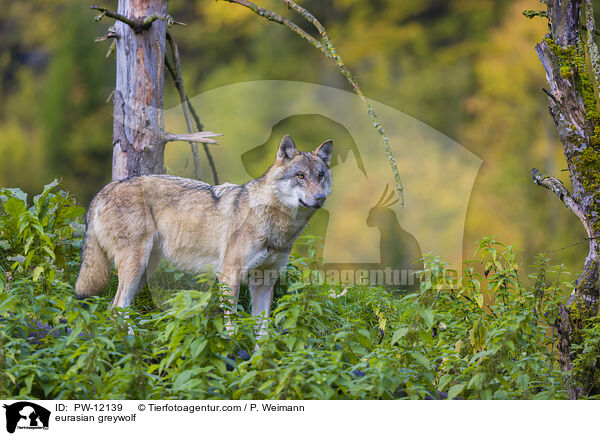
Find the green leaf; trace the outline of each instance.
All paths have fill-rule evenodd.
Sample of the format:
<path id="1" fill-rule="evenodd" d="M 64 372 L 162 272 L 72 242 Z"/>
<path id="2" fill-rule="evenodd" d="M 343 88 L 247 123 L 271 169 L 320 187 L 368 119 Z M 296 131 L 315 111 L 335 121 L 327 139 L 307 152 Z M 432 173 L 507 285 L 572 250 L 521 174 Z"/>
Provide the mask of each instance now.
<path id="1" fill-rule="evenodd" d="M 421 352 L 415 351 L 410 353 L 410 354 L 415 360 L 416 361 L 427 369 L 431 371 L 431 363 L 427 357 L 423 354 Z"/>
<path id="2" fill-rule="evenodd" d="M 488 330 L 482 317 L 479 320 L 475 322 L 472 328 L 469 333 L 469 339 L 471 344 L 475 350 L 480 350 L 484 348 L 488 335 Z"/>
<path id="3" fill-rule="evenodd" d="M 280 311 L 274 314 L 274 323 L 277 325 L 279 325 L 281 321 L 284 317 L 286 312 Z"/>
<path id="4" fill-rule="evenodd" d="M 517 383 L 520 389 L 524 390 L 528 387 L 530 379 L 529 375 L 524 373 L 522 373 L 518 375 L 517 379 Z"/>
<path id="5" fill-rule="evenodd" d="M 219 359 L 220 360 L 213 361 L 213 363 L 216 368 L 220 374 L 225 374 L 227 371 L 225 362 Z"/>
<path id="6" fill-rule="evenodd" d="M 481 390 L 484 382 L 485 376 L 483 373 L 479 373 L 474 376 L 473 376 L 469 382 L 467 387 L 470 388 L 468 389 L 473 388 L 477 390 Z"/>
<path id="7" fill-rule="evenodd" d="M 293 283 L 288 287 L 288 291 L 286 292 L 290 293 L 296 290 L 301 289 L 306 287 L 306 285 L 304 282 L 300 281 Z"/>
<path id="8" fill-rule="evenodd" d="M 5 293 L 0 293 L 0 314 L 6 313 L 5 312 L 13 309 L 13 307 L 14 297 Z"/>
<path id="9" fill-rule="evenodd" d="M 297 337 L 293 335 L 289 334 L 290 335 L 285 335 L 283 340 L 286 345 L 290 351 L 292 351 L 297 339 Z"/>
<path id="10" fill-rule="evenodd" d="M 40 266 L 38 266 L 34 269 L 33 274 L 33 281 L 36 282 L 37 282 L 40 276 L 44 271 L 44 267 Z"/>
<path id="11" fill-rule="evenodd" d="M 190 347 L 191 351 L 191 358 L 193 359 L 197 358 L 200 353 L 204 350 L 208 343 L 209 342 L 205 339 L 197 339 L 192 342 L 192 343 Z"/>
<path id="12" fill-rule="evenodd" d="M 387 319 L 385 318 L 381 318 L 379 322 L 379 328 L 383 331 L 385 332 L 387 323 Z"/>
<path id="13" fill-rule="evenodd" d="M 421 309 L 419 313 L 425 322 L 427 326 L 428 327 L 432 327 L 434 323 L 434 312 L 430 309 Z"/>
<path id="14" fill-rule="evenodd" d="M 283 326 L 284 329 L 288 329 L 296 324 L 299 315 L 300 309 L 300 307 L 296 306 L 291 309 L 287 312 L 285 320 Z"/>
<path id="15" fill-rule="evenodd" d="M 268 380 L 260 385 L 258 389 L 260 391 L 262 391 L 266 389 L 273 384 L 274 380 Z"/>
<path id="16" fill-rule="evenodd" d="M 42 204 L 52 189 L 58 185 L 59 181 L 57 178 L 50 183 L 44 186 L 43 192 L 34 197 L 33 201 L 37 211 L 39 215 L 39 213 L 41 209 Z"/>
<path id="17" fill-rule="evenodd" d="M 475 300 L 480 308 L 484 307 L 483 306 L 484 300 L 483 294 L 481 293 L 479 293 L 475 295 Z"/>
<path id="18" fill-rule="evenodd" d="M 27 389 L 27 391 L 30 393 L 32 389 L 33 380 L 35 375 L 34 374 L 30 374 L 25 378 L 25 382 Z"/>
<path id="19" fill-rule="evenodd" d="M 1 190 L 0 188 L 0 193 L 4 194 L 8 194 L 9 197 L 13 197 L 22 200 L 25 204 L 27 201 L 27 193 L 23 192 L 21 189 L 17 188 L 2 188 Z"/>
<path id="20" fill-rule="evenodd" d="M 194 374 L 194 370 L 186 370 L 180 373 L 179 373 L 173 385 L 173 389 L 178 391 L 185 390 L 191 378 Z"/>
<path id="21" fill-rule="evenodd" d="M 42 249 L 47 252 L 50 257 L 54 260 L 55 258 L 55 254 L 50 247 L 46 246 L 43 246 Z"/>
<path id="22" fill-rule="evenodd" d="M 6 213 L 14 218 L 18 217 L 27 210 L 26 204 L 23 200 L 13 197 L 9 197 L 4 203 L 3 207 Z"/>
<path id="23" fill-rule="evenodd" d="M 452 379 L 452 376 L 448 374 L 445 374 L 439 379 L 438 384 L 438 390 L 443 391 L 447 385 Z"/>
<path id="24" fill-rule="evenodd" d="M 29 220 L 26 219 L 20 224 L 19 229 L 19 234 L 22 234 L 26 228 L 27 228 L 31 225 L 30 224 Z M 27 216 L 23 217 L 24 218 Z"/>
<path id="25" fill-rule="evenodd" d="M 485 277 L 487 277 L 494 265 L 490 260 L 489 262 L 487 262 L 484 269 L 484 273 Z"/>
<path id="26" fill-rule="evenodd" d="M 82 326 L 81 324 L 77 324 L 72 330 L 71 333 L 67 339 L 66 344 L 67 345 L 68 345 L 74 341 L 79 335 L 82 331 Z"/>
<path id="27" fill-rule="evenodd" d="M 34 239 L 34 237 L 33 235 L 29 235 L 31 236 L 27 237 L 23 250 L 23 253 L 26 254 L 30 251 L 29 250 L 30 246 Z"/>
<path id="28" fill-rule="evenodd" d="M 409 329 L 407 328 L 400 328 L 394 332 L 393 337 L 392 335 L 391 345 L 393 345 L 399 341 L 399 340 L 407 334 Z"/>
<path id="29" fill-rule="evenodd" d="M 213 319 L 213 324 L 218 332 L 221 333 L 223 332 L 224 327 L 223 318 L 219 317 L 217 317 Z"/>
<path id="30" fill-rule="evenodd" d="M 451 400 L 458 396 L 463 391 L 465 387 L 465 383 L 461 383 L 451 387 L 448 392 L 448 400 Z"/>

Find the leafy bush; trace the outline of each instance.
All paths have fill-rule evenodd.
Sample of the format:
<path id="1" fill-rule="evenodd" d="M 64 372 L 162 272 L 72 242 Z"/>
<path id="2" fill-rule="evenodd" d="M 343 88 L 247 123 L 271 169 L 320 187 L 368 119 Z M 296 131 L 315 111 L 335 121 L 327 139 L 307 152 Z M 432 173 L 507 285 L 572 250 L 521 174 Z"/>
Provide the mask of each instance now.
<path id="1" fill-rule="evenodd" d="M 314 249 L 308 248 L 308 257 L 291 259 L 288 276 L 298 280 L 287 287 L 278 286 L 272 317 L 266 320 L 267 336 L 256 338 L 259 320 L 248 316 L 246 296 L 228 321 L 222 307 L 228 303 L 217 287 L 204 282 L 202 290 L 182 290 L 170 295 L 160 308 L 146 306 L 120 311 L 109 310 L 109 295 L 82 302 L 74 299 L 83 212 L 65 191 L 57 191 L 55 181 L 28 205 L 26 195 L 18 190 L 0 189 L 0 290 L 0 396 L 16 398 L 67 399 L 125 398 L 340 399 L 389 399 L 393 398 L 534 399 L 567 397 L 557 360 L 552 326 L 566 283 L 563 268 L 549 268 L 546 259 L 540 259 L 531 278 L 521 278 L 515 251 L 491 238 L 482 239 L 473 259 L 466 260 L 460 275 L 434 255 L 426 255 L 419 293 L 400 294 L 378 287 L 352 287 L 316 285 L 299 280 L 316 261 Z M 575 370 L 594 367 L 600 348 L 598 328 L 594 326 Z"/>
<path id="2" fill-rule="evenodd" d="M 66 191 L 51 192 L 59 184 L 57 179 L 44 187 L 43 192 L 33 198 L 33 204 L 28 207 L 27 194 L 18 189 L 0 188 L 0 203 L 2 207 L 0 214 L 0 291 L 15 274 L 20 275 L 31 270 L 31 277 L 35 283 L 41 278 L 45 285 L 52 284 L 57 272 L 64 278 L 65 269 L 75 264 L 67 262 L 74 260 L 81 244 L 80 238 L 73 238 L 74 232 L 81 236 L 84 228 L 75 219 L 83 215 L 85 209 L 76 206 L 75 202 Z"/>

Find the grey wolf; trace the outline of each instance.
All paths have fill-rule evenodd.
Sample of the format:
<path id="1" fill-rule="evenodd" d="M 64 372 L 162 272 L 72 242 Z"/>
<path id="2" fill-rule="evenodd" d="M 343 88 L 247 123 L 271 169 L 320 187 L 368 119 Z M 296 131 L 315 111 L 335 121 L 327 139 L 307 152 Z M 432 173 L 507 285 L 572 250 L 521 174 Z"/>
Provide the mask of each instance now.
<path id="1" fill-rule="evenodd" d="M 82 251 L 82 262 L 76 285 L 78 299 L 101 294 L 106 290 L 110 275 L 110 263 L 113 259 L 118 275 L 118 289 L 112 304 L 116 307 L 126 308 L 154 272 L 163 257 L 180 269 L 191 272 L 214 271 L 235 302 L 245 272 L 260 272 L 251 276 L 264 278 L 249 283 L 252 302 L 252 315 L 269 314 L 277 274 L 288 262 L 292 245 L 316 210 L 322 207 L 332 188 L 331 162 L 333 143 L 328 139 L 311 152 L 300 152 L 289 135 L 285 135 L 279 145 L 274 163 L 263 175 L 242 185 L 226 184 L 212 186 L 200 181 L 165 175 L 152 175 L 114 181 L 105 186 L 92 201 L 86 216 L 87 224 Z"/>

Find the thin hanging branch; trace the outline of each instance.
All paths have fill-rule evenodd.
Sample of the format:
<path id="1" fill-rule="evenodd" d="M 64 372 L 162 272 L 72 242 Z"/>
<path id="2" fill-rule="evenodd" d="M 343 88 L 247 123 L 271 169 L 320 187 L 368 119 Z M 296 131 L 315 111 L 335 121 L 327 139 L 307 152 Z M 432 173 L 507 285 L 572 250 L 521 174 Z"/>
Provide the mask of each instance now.
<path id="1" fill-rule="evenodd" d="M 598 239 L 596 238 L 585 238 L 579 241 L 560 248 L 548 251 L 542 252 L 539 254 L 550 254 L 578 245 L 589 241 L 592 239 Z"/>
<path id="2" fill-rule="evenodd" d="M 167 32 L 167 40 L 171 48 L 173 63 L 172 67 L 165 52 L 165 65 L 170 64 L 168 69 L 173 79 L 176 88 L 177 88 L 179 95 L 187 128 L 190 133 L 194 132 L 192 121 L 190 115 L 188 98 L 184 90 L 181 72 L 180 61 L 177 47 L 169 32 Z M 199 159 L 198 146 L 196 143 L 190 142 L 190 146 L 194 165 L 194 175 L 195 179 L 200 180 L 202 179 L 200 158 Z"/>
<path id="3" fill-rule="evenodd" d="M 320 42 L 297 25 L 279 14 L 263 8 L 247 0 L 224 0 L 231 3 L 235 3 L 245 7 L 251 10 L 258 15 L 270 21 L 284 25 L 318 49 L 329 58 L 333 60 L 333 59 L 322 43 Z"/>
<path id="4" fill-rule="evenodd" d="M 166 38 L 171 50 L 173 61 L 172 65 L 165 54 L 165 64 L 171 76 L 178 91 L 187 127 L 190 133 L 194 132 L 194 128 L 192 124 L 193 117 L 197 131 L 202 131 L 204 127 L 201 122 L 197 113 L 191 103 L 185 92 L 181 69 L 181 62 L 178 47 L 169 31 L 167 31 Z M 206 144 L 202 143 L 203 149 L 212 172 L 213 182 L 215 185 L 219 184 L 218 176 L 215 164 L 211 153 Z M 197 144 L 190 143 L 194 164 L 195 179 L 201 179 L 201 169 Z"/>
<path id="5" fill-rule="evenodd" d="M 268 20 L 284 25 L 317 48 L 328 58 L 334 62 L 340 71 L 351 85 L 366 107 L 373 124 L 383 141 L 386 154 L 390 163 L 396 185 L 399 195 L 399 201 L 402 208 L 404 205 L 404 192 L 397 165 L 390 146 L 389 140 L 386 135 L 382 124 L 368 100 L 359 87 L 358 83 L 344 63 L 324 26 L 308 11 L 291 0 L 281 0 L 288 8 L 300 14 L 315 27 L 321 36 L 322 42 L 311 36 L 294 23 L 278 14 L 269 10 L 263 8 L 247 0 L 220 0 L 240 5 L 249 9 L 258 15 Z"/>
<path id="6" fill-rule="evenodd" d="M 219 180 L 217 171 L 216 166 L 211 153 L 209 149 L 205 143 L 202 143 L 203 149 L 207 158 L 208 163 L 211 169 L 212 174 L 213 178 L 213 185 L 219 185 Z M 196 111 L 194 107 L 188 99 L 188 104 L 190 112 L 195 121 L 198 131 L 203 131 L 203 126 Z"/>

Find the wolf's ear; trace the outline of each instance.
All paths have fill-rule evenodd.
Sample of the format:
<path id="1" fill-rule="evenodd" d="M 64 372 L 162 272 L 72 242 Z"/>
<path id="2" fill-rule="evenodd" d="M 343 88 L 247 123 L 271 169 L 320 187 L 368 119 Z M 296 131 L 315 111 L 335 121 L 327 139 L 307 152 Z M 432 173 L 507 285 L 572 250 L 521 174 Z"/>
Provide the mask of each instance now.
<path id="1" fill-rule="evenodd" d="M 294 142 L 290 136 L 286 134 L 281 141 L 278 149 L 277 156 L 276 160 L 279 162 L 283 162 L 292 158 L 299 153 Z"/>
<path id="2" fill-rule="evenodd" d="M 325 141 L 314 150 L 313 154 L 321 158 L 329 168 L 330 166 L 333 148 L 333 142 L 331 139 Z"/>

